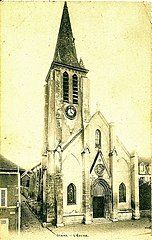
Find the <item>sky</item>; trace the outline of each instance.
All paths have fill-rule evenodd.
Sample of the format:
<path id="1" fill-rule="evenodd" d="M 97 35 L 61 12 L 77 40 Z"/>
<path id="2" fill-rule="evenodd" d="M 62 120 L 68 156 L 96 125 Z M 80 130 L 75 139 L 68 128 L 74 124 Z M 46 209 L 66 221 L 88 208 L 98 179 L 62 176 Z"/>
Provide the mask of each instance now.
<path id="1" fill-rule="evenodd" d="M 92 114 L 99 110 L 109 122 L 115 122 L 117 134 L 129 152 L 136 150 L 141 157 L 149 157 L 151 154 L 150 121 L 151 101 L 151 44 L 150 39 L 151 35 L 150 13 L 150 4 L 146 3 L 120 2 L 74 2 L 68 2 L 68 6 L 78 58 L 82 58 L 86 68 L 89 69 L 88 77 L 91 84 L 91 94 L 90 101 Z M 1 5 L 1 153 L 7 158 L 25 168 L 30 168 L 40 162 L 43 144 L 44 104 L 44 89 L 45 79 L 53 58 L 62 12 L 64 2 L 2 2 Z"/>

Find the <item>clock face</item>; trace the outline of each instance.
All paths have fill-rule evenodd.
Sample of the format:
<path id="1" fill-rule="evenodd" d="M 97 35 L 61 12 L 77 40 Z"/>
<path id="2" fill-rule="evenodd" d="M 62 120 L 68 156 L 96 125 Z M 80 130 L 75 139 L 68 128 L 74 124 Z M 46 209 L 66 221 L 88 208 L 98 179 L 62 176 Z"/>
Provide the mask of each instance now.
<path id="1" fill-rule="evenodd" d="M 65 111 L 66 115 L 69 119 L 74 119 L 76 115 L 76 108 L 75 107 L 71 105 L 72 106 L 67 106 Z"/>

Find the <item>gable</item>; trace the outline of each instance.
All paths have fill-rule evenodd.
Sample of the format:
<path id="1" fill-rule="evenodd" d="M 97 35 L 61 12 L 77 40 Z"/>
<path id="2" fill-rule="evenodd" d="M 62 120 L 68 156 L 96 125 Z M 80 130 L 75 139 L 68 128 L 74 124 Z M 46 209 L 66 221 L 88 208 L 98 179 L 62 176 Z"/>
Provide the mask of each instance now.
<path id="1" fill-rule="evenodd" d="M 100 111 L 96 112 L 91 118 L 89 124 L 99 124 L 102 128 L 109 129 L 109 124 L 102 114 L 101 113 Z"/>
<path id="2" fill-rule="evenodd" d="M 109 169 L 109 168 L 105 159 L 101 151 L 102 150 L 99 150 L 96 155 L 91 165 L 90 170 L 90 175 L 93 171 L 93 169 L 95 173 L 98 177 L 102 177 L 105 173 L 105 171 L 110 178 L 111 175 Z"/>
<path id="3" fill-rule="evenodd" d="M 130 154 L 127 150 L 123 144 L 119 139 L 117 136 L 116 141 L 116 146 L 115 146 L 117 154 L 120 155 L 126 159 L 128 159 L 130 162 Z"/>
<path id="4" fill-rule="evenodd" d="M 97 112 L 91 119 L 89 123 L 85 129 L 84 130 L 84 138 L 85 146 L 86 144 L 89 148 L 91 153 L 91 159 L 94 159 L 97 151 L 96 140 L 96 131 L 99 130 L 100 132 L 100 147 L 105 158 L 106 157 L 107 159 L 109 152 L 109 126 L 107 122 L 103 119 L 100 113 L 101 112 Z"/>
<path id="5" fill-rule="evenodd" d="M 105 118 L 103 116 L 100 112 L 96 112 L 91 118 L 89 123 L 88 124 L 85 129 L 85 131 L 90 131 L 90 128 L 93 132 L 94 131 L 97 129 L 99 129 L 103 134 L 104 136 L 105 134 L 106 138 L 109 138 L 109 125 Z"/>

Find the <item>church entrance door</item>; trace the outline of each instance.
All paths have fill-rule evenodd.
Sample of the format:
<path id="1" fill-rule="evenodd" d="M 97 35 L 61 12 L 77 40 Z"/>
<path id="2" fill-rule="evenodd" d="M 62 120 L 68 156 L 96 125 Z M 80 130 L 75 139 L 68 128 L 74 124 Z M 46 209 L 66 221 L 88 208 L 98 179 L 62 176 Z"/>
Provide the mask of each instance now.
<path id="1" fill-rule="evenodd" d="M 92 186 L 92 208 L 93 218 L 108 218 L 110 214 L 111 205 L 110 190 L 111 192 L 109 185 L 104 179 L 100 177 L 95 180 Z"/>
<path id="2" fill-rule="evenodd" d="M 97 197 L 93 197 L 93 218 L 100 218 L 104 217 L 104 204 L 105 206 L 104 202 L 104 198 L 102 195 L 101 197 L 95 196 Z"/>

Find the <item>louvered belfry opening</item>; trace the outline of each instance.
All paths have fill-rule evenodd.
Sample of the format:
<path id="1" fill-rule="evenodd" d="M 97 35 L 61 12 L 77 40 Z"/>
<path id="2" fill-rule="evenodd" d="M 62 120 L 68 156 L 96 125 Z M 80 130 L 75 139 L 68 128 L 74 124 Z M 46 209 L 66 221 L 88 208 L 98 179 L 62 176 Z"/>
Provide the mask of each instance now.
<path id="1" fill-rule="evenodd" d="M 68 103 L 69 101 L 69 77 L 67 72 L 64 72 L 63 75 L 63 101 Z"/>
<path id="2" fill-rule="evenodd" d="M 73 77 L 73 104 L 78 104 L 78 78 L 76 74 L 74 74 Z"/>

